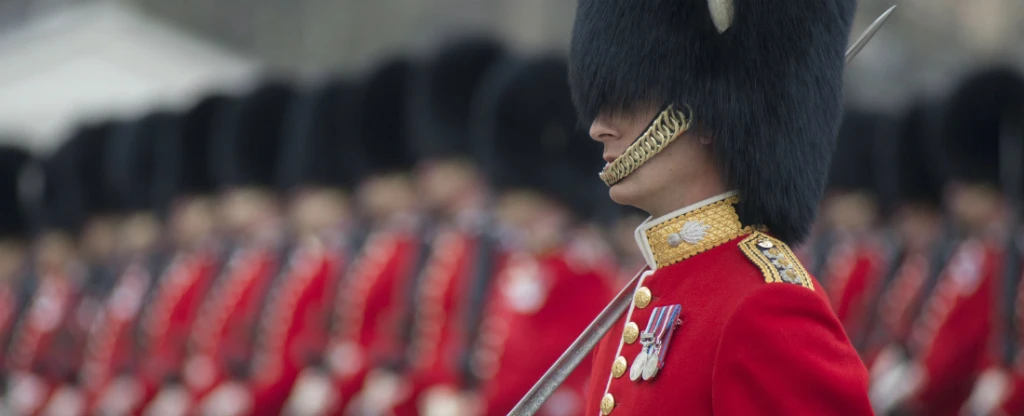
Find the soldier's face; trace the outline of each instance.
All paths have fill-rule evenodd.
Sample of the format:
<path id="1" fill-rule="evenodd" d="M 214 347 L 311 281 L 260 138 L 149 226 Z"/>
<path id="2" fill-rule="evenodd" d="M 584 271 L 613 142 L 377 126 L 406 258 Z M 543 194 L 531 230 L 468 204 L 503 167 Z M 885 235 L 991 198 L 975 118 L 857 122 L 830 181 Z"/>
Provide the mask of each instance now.
<path id="1" fill-rule="evenodd" d="M 646 211 L 656 217 L 726 191 L 713 161 L 711 140 L 691 130 L 685 133 L 632 173 L 610 188 L 610 197 L 619 204 L 635 206 Z M 591 124 L 590 137 L 604 145 L 604 160 L 610 163 L 622 154 L 645 130 L 658 113 L 658 107 L 653 105 L 644 107 L 630 114 L 602 114 Z"/>

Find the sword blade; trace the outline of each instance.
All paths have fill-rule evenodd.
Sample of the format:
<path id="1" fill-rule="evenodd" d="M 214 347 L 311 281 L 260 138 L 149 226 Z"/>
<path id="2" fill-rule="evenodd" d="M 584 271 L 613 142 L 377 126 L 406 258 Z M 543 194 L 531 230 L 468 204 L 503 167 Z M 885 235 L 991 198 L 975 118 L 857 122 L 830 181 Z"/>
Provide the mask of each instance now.
<path id="1" fill-rule="evenodd" d="M 866 45 L 888 19 L 897 6 L 893 5 L 877 18 L 846 51 L 846 56 L 845 63 L 849 64 L 853 59 Z"/>
<path id="2" fill-rule="evenodd" d="M 533 416 L 543 404 L 597 344 L 625 312 L 631 304 L 634 289 L 645 268 L 633 278 L 630 282 L 594 320 L 519 402 L 508 415 L 513 416 Z M 846 58 L 847 64 L 859 53 L 890 16 L 897 6 L 893 5 L 875 20 L 855 42 L 847 49 Z"/>

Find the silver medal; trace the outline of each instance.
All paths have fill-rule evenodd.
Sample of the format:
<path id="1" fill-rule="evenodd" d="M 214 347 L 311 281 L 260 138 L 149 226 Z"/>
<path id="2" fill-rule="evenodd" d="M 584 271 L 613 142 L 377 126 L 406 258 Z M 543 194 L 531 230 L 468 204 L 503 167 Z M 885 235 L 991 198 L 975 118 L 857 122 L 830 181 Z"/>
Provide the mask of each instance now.
<path id="1" fill-rule="evenodd" d="M 630 379 L 633 381 L 638 381 L 641 377 L 644 369 L 648 361 L 648 355 L 646 352 L 646 347 L 637 355 L 630 369 Z"/>
<path id="2" fill-rule="evenodd" d="M 659 370 L 660 354 L 659 348 L 655 347 L 652 351 L 648 356 L 642 370 L 642 377 L 644 381 L 649 380 L 656 376 Z"/>

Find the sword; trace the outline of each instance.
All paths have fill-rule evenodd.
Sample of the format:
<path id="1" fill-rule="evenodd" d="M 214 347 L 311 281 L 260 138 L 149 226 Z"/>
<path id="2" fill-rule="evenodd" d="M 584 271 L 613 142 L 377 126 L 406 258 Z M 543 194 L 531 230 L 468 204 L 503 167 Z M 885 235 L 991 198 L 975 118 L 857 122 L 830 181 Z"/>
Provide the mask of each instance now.
<path id="1" fill-rule="evenodd" d="M 893 5 L 878 17 L 846 51 L 846 56 L 845 63 L 849 64 L 853 59 L 866 45 L 888 19 L 897 6 Z"/>
<path id="2" fill-rule="evenodd" d="M 628 285 L 619 292 L 611 302 L 594 320 L 510 412 L 508 416 L 532 416 L 583 360 L 625 312 L 631 303 L 633 295 L 633 290 L 642 274 L 646 271 L 646 267 L 632 278 Z M 846 51 L 846 60 L 847 64 L 859 53 L 890 16 L 897 6 L 893 5 L 872 23 L 865 31 Z"/>

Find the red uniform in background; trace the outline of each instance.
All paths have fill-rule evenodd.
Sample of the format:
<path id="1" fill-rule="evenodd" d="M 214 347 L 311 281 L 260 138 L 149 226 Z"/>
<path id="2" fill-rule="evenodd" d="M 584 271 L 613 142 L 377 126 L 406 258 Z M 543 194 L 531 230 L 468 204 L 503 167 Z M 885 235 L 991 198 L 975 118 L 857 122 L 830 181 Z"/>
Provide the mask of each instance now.
<path id="1" fill-rule="evenodd" d="M 418 414 L 419 401 L 426 390 L 437 385 L 459 385 L 457 357 L 464 347 L 462 343 L 465 339 L 464 301 L 471 278 L 471 267 L 475 251 L 475 239 L 468 233 L 449 229 L 441 232 L 434 241 L 432 256 L 425 269 L 423 278 L 416 289 L 413 316 L 414 324 L 412 340 L 407 349 L 410 365 L 403 397 L 399 397 L 393 411 L 397 416 Z"/>
<path id="2" fill-rule="evenodd" d="M 894 360 L 903 354 L 902 350 L 907 344 L 911 327 L 917 316 L 918 306 L 923 300 L 930 271 L 929 259 L 926 253 L 908 253 L 900 262 L 892 281 L 883 293 L 879 294 L 877 327 L 873 328 L 862 353 L 874 378 L 889 371 L 896 364 Z"/>
<path id="3" fill-rule="evenodd" d="M 978 239 L 970 239 L 961 243 L 952 256 L 935 289 L 910 333 L 909 348 L 917 369 L 908 405 L 913 409 L 927 415 L 957 415 L 970 395 L 977 377 L 993 360 L 997 320 L 995 308 L 999 277 L 1002 271 L 1002 256 L 998 244 Z"/>
<path id="4" fill-rule="evenodd" d="M 395 340 L 399 322 L 406 305 L 404 298 L 414 275 L 415 263 L 421 247 L 413 228 L 395 229 L 376 232 L 369 237 L 360 256 L 345 279 L 335 307 L 334 326 L 324 358 L 332 384 L 330 396 L 323 398 L 332 412 L 340 414 L 353 396 L 360 391 L 370 369 L 401 351 Z M 303 392 L 296 390 L 296 403 L 309 399 L 301 397 Z"/>
<path id="5" fill-rule="evenodd" d="M 105 303 L 89 333 L 86 343 L 84 359 L 80 371 L 80 385 L 85 396 L 85 408 L 89 414 L 96 414 L 111 405 L 110 401 L 122 401 L 135 392 L 123 391 L 120 387 L 112 384 L 115 378 L 134 370 L 138 359 L 136 329 L 144 299 L 153 279 L 145 264 L 137 261 L 128 264 Z"/>
<path id="6" fill-rule="evenodd" d="M 252 335 L 267 294 L 278 268 L 277 253 L 269 246 L 243 248 L 234 254 L 225 269 L 225 273 L 205 298 L 199 310 L 199 318 L 188 337 L 189 353 L 182 369 L 185 384 L 190 393 L 193 405 L 197 404 L 218 384 L 237 372 L 247 370 L 252 354 L 254 340 Z"/>
<path id="7" fill-rule="evenodd" d="M 181 371 L 186 353 L 186 342 L 198 315 L 200 304 L 216 277 L 218 269 L 218 257 L 213 249 L 202 249 L 194 252 L 177 254 L 167 268 L 156 292 L 142 317 L 143 328 L 139 356 L 144 358 L 139 361 L 138 374 L 142 396 L 133 402 L 133 413 L 139 413 L 149 402 L 166 382 L 176 379 L 180 382 Z"/>
<path id="8" fill-rule="evenodd" d="M 13 335 L 12 344 L 7 358 L 12 376 L 10 398 L 17 414 L 35 415 L 42 410 L 57 387 L 70 382 L 78 368 L 88 323 L 79 313 L 80 302 L 83 298 L 81 285 L 73 276 L 76 272 L 68 272 L 60 275 L 48 273 L 41 276 L 39 285 Z"/>
<path id="9" fill-rule="evenodd" d="M 514 255 L 498 276 L 497 289 L 489 303 L 482 334 L 473 353 L 473 370 L 481 379 L 482 415 L 506 415 L 608 303 L 614 294 L 611 285 L 615 269 L 580 256 L 568 249 L 536 257 L 525 255 Z M 586 381 L 590 373 L 591 360 L 584 360 L 539 411 L 538 415 L 582 415 Z"/>
<path id="10" fill-rule="evenodd" d="M 852 340 L 862 339 L 870 324 L 869 320 L 872 315 L 872 303 L 879 291 L 884 279 L 885 265 L 884 255 L 878 243 L 870 239 L 857 239 L 851 238 L 838 243 L 830 252 L 823 273 L 826 290 L 837 317 L 843 325 L 848 337 Z"/>
<path id="11" fill-rule="evenodd" d="M 287 269 L 275 286 L 269 298 L 268 306 L 262 315 L 258 328 L 257 341 L 251 364 L 251 371 L 247 380 L 226 380 L 220 384 L 236 382 L 244 383 L 249 395 L 243 399 L 249 403 L 224 403 L 225 406 L 236 405 L 256 415 L 276 415 L 281 413 L 295 382 L 303 368 L 323 353 L 331 308 L 337 281 L 345 264 L 337 246 L 326 246 L 320 241 L 306 243 L 292 253 Z M 216 412 L 213 408 L 203 406 L 205 410 Z M 211 395 L 210 400 L 218 400 Z M 220 404 L 210 403 L 214 407 Z"/>

